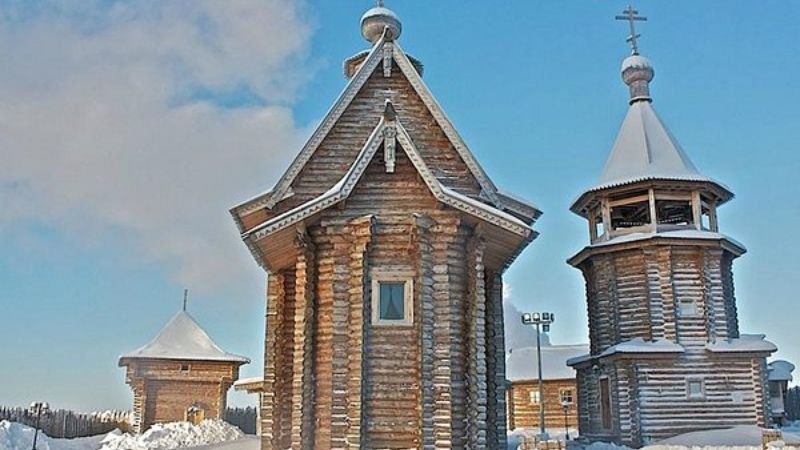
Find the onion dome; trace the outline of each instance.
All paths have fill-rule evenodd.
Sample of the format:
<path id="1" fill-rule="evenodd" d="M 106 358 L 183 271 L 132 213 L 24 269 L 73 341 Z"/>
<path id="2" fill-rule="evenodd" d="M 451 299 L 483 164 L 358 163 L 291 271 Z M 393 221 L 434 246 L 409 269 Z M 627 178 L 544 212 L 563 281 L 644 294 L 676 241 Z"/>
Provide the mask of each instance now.
<path id="1" fill-rule="evenodd" d="M 654 70 L 649 60 L 638 54 L 633 54 L 625 59 L 622 64 L 621 73 L 623 81 L 629 86 L 630 92 L 630 104 L 639 101 L 652 101 L 649 91 L 649 83 L 654 77 Z"/>
<path id="2" fill-rule="evenodd" d="M 361 18 L 361 29 L 362 35 L 368 42 L 375 43 L 381 37 L 386 29 L 386 35 L 388 40 L 393 40 L 398 39 L 402 31 L 402 25 L 398 16 L 391 10 L 383 6 L 382 1 L 377 6 L 367 11 Z"/>

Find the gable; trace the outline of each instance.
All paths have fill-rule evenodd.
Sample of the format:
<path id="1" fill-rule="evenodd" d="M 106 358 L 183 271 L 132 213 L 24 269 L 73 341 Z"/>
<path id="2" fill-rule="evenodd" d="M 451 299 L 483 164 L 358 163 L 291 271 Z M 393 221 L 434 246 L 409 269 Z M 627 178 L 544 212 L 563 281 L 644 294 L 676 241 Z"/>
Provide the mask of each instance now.
<path id="1" fill-rule="evenodd" d="M 345 175 L 324 193 L 243 233 L 242 237 L 257 260 L 269 270 L 271 257 L 286 260 L 287 240 L 292 234 L 292 230 L 301 229 L 308 223 L 313 223 L 320 219 L 319 215 L 334 206 L 348 200 L 378 151 L 386 142 L 393 143 L 396 155 L 403 151 L 427 189 L 437 202 L 467 214 L 475 224 L 482 222 L 496 231 L 487 234 L 490 248 L 494 239 L 498 250 L 498 265 L 507 266 L 518 254 L 537 235 L 526 222 L 481 201 L 459 193 L 443 185 L 429 169 L 410 136 L 397 117 L 391 114 L 391 104 L 387 104 L 386 113 L 375 128 Z M 364 213 L 371 214 L 381 208 L 379 199 L 372 199 L 364 207 Z M 387 187 L 373 182 L 370 187 L 375 193 Z M 411 204 L 411 208 L 404 209 L 406 214 L 418 211 L 420 206 Z M 406 175 L 406 181 L 417 179 L 409 171 Z M 402 198 L 402 193 L 394 192 L 396 198 Z M 389 171 L 384 163 L 384 170 Z"/>
<path id="2" fill-rule="evenodd" d="M 421 155 L 432 172 L 441 182 L 457 192 L 476 198 L 480 195 L 481 187 L 464 162 L 426 107 L 421 99 L 397 65 L 393 62 L 392 77 L 386 78 L 379 66 L 374 70 L 365 85 L 347 108 L 302 169 L 291 185 L 292 196 L 278 203 L 272 210 L 279 213 L 314 198 L 332 187 L 345 173 L 384 112 L 386 100 L 390 100 L 400 118 L 417 145 Z"/>
<path id="3" fill-rule="evenodd" d="M 407 122 L 410 132 L 420 143 L 420 152 L 426 159 L 436 177 L 447 187 L 463 195 L 479 199 L 499 208 L 506 210 L 530 224 L 541 214 L 536 207 L 498 190 L 486 175 L 420 77 L 412 62 L 397 44 L 379 39 L 343 92 L 304 147 L 278 182 L 273 190 L 249 200 L 233 208 L 231 212 L 241 231 L 249 229 L 259 221 L 245 216 L 256 213 L 263 220 L 299 206 L 329 188 L 343 172 L 366 138 L 370 129 L 377 121 L 382 103 L 389 99 L 397 105 L 398 112 Z"/>

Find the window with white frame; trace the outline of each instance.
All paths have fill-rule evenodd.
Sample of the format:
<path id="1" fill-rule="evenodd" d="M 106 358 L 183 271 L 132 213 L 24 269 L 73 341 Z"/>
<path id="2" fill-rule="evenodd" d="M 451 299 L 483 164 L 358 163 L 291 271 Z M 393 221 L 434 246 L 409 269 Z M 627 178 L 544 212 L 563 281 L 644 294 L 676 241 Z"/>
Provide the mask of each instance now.
<path id="1" fill-rule="evenodd" d="M 568 388 L 563 388 L 559 390 L 560 396 L 560 401 L 562 405 L 571 405 L 573 402 L 573 390 Z"/>
<path id="2" fill-rule="evenodd" d="M 533 404 L 539 404 L 540 400 L 540 394 L 538 390 L 531 390 L 530 392 L 529 390 L 529 395 L 530 403 Z"/>
<path id="3" fill-rule="evenodd" d="M 693 299 L 682 299 L 678 301 L 678 313 L 679 317 L 699 317 L 699 310 L 696 303 Z"/>
<path id="4" fill-rule="evenodd" d="M 690 378 L 686 380 L 687 397 L 690 399 L 701 399 L 705 398 L 705 394 L 704 381 L 699 378 Z"/>
<path id="5" fill-rule="evenodd" d="M 408 273 L 385 271 L 372 271 L 372 325 L 389 326 L 394 325 L 401 326 L 408 326 L 413 324 L 413 273 Z"/>

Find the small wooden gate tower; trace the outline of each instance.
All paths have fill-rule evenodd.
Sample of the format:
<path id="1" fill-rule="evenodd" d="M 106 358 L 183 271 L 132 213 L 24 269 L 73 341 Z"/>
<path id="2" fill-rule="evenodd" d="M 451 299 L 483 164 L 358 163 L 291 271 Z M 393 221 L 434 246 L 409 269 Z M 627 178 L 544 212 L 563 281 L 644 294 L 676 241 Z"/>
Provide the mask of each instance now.
<path id="1" fill-rule="evenodd" d="M 248 358 L 227 353 L 215 344 L 208 335 L 186 311 L 179 311 L 151 342 L 141 348 L 120 357 L 119 365 L 126 368 L 126 381 L 132 388 L 134 395 L 132 432 L 142 432 L 155 423 L 182 421 L 198 422 L 204 419 L 223 418 L 226 409 L 227 391 L 238 378 L 240 366 L 249 362 Z"/>
<path id="2" fill-rule="evenodd" d="M 585 276 L 590 334 L 590 354 L 569 361 L 577 370 L 580 433 L 583 438 L 609 440 L 635 446 L 685 432 L 738 425 L 766 425 L 768 417 L 766 357 L 777 349 L 762 336 L 740 335 L 732 273 L 732 261 L 746 251 L 741 244 L 720 233 L 716 209 L 734 196 L 726 186 L 700 173 L 652 108 L 649 85 L 655 73 L 649 61 L 638 53 L 636 34 L 632 29 L 633 54 L 622 62 L 622 78 L 630 89 L 630 106 L 598 184 L 584 192 L 570 209 L 589 221 L 590 244 L 568 261 Z M 630 8 L 626 17 L 633 23 L 635 12 Z"/>
<path id="3" fill-rule="evenodd" d="M 505 380 L 501 274 L 536 234 L 530 227 L 540 213 L 535 207 L 499 191 L 486 175 L 420 77 L 423 65 L 406 54 L 397 42 L 402 26 L 394 12 L 378 5 L 361 17 L 362 33 L 372 46 L 344 62 L 347 87 L 272 191 L 233 208 L 232 213 L 253 256 L 268 272 L 265 378 L 262 408 L 262 449 L 406 448 L 505 448 Z"/>

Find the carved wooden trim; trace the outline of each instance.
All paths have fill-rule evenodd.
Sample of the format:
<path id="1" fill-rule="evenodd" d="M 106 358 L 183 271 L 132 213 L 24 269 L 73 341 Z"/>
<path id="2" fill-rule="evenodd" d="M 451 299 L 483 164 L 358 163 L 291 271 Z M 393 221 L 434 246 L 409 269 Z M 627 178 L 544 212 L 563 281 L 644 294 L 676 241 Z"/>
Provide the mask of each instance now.
<path id="1" fill-rule="evenodd" d="M 247 232 L 244 236 L 255 256 L 260 256 L 257 247 L 250 243 L 300 221 L 337 203 L 348 197 L 376 152 L 382 141 L 381 136 L 386 123 L 382 118 L 350 169 L 335 187 L 313 200 L 283 214 Z M 525 238 L 527 243 L 537 235 L 528 225 L 511 215 L 479 201 L 453 191 L 442 185 L 431 172 L 420 155 L 410 137 L 400 121 L 396 119 L 397 139 L 404 151 L 431 192 L 439 201 Z M 519 252 L 526 246 L 520 245 Z"/>

